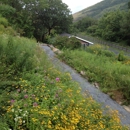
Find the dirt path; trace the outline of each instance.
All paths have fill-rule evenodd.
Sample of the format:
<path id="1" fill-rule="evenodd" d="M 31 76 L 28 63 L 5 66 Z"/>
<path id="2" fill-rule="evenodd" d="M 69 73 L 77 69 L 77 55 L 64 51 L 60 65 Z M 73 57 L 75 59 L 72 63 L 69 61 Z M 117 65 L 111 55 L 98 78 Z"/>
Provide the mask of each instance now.
<path id="1" fill-rule="evenodd" d="M 52 61 L 54 65 L 59 67 L 61 70 L 61 71 L 65 72 L 69 72 L 71 75 L 73 80 L 77 81 L 80 84 L 82 91 L 88 91 L 93 98 L 95 100 L 101 104 L 103 105 L 101 106 L 110 106 L 111 109 L 118 110 L 119 112 L 121 121 L 123 125 L 130 125 L 130 113 L 125 110 L 124 108 L 114 101 L 106 94 L 102 93 L 101 91 L 96 88 L 85 79 L 72 68 L 59 60 L 59 59 L 56 58 L 54 52 L 50 49 L 51 48 L 45 45 L 43 45 L 42 48 L 44 49 L 48 56 Z"/>

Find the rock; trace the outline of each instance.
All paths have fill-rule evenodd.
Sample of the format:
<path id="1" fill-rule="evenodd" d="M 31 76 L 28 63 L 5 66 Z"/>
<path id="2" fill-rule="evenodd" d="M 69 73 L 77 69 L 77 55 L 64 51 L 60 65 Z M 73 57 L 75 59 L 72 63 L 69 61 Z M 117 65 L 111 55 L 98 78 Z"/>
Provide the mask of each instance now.
<path id="1" fill-rule="evenodd" d="M 58 54 L 61 54 L 63 52 L 59 50 L 54 53 Z"/>
<path id="2" fill-rule="evenodd" d="M 94 85 L 98 90 L 99 88 L 99 87 L 98 83 L 95 82 Z"/>
<path id="3" fill-rule="evenodd" d="M 54 46 L 53 45 L 49 45 L 49 46 L 53 51 Z"/>
<path id="4" fill-rule="evenodd" d="M 128 106 L 123 105 L 124 109 L 129 112 L 130 112 L 130 107 Z"/>
<path id="5" fill-rule="evenodd" d="M 83 71 L 81 71 L 80 74 L 84 76 L 85 76 L 85 72 Z"/>
<path id="6" fill-rule="evenodd" d="M 59 54 L 63 53 L 58 49 L 54 47 L 52 48 L 54 49 L 52 49 L 54 53 Z"/>
<path id="7" fill-rule="evenodd" d="M 119 101 L 118 104 L 121 105 L 122 105 L 123 102 Z"/>
<path id="8" fill-rule="evenodd" d="M 54 47 L 53 46 L 53 50 L 52 48 L 53 52 L 59 51 L 58 50 L 58 49 Z"/>

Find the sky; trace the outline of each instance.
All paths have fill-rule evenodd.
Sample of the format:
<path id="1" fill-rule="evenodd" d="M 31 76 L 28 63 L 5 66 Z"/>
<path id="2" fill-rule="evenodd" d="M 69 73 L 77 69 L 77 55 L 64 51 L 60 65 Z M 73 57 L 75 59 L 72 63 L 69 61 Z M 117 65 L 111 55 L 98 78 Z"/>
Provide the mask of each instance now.
<path id="1" fill-rule="evenodd" d="M 82 10 L 83 9 L 91 6 L 97 3 L 103 1 L 101 0 L 62 0 L 63 3 L 67 4 L 69 8 L 72 12 L 73 13 L 75 13 Z"/>

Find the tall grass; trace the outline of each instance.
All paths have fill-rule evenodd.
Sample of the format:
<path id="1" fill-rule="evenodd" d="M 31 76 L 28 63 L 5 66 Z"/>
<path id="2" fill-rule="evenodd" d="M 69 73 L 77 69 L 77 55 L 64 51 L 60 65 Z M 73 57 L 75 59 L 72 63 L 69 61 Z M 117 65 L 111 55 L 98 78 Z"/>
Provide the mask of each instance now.
<path id="1" fill-rule="evenodd" d="M 52 66 L 52 64 L 48 60 L 45 54 L 41 49 L 36 43 L 35 40 L 31 40 L 24 38 L 15 37 L 4 35 L 0 37 L 0 67 L 0 81 L 0 113 L 1 117 L 0 124 L 0 129 L 3 130 L 11 129 L 12 130 L 64 130 L 87 129 L 95 129 L 100 130 L 105 129 L 122 130 L 126 130 L 129 128 L 121 126 L 120 120 L 117 111 L 110 111 L 105 115 L 104 115 L 100 105 L 87 95 L 86 94 L 87 98 L 81 95 L 80 90 L 78 84 L 72 81 L 69 73 L 62 73 L 58 70 Z"/>
<path id="2" fill-rule="evenodd" d="M 105 52 L 105 55 L 103 51 L 103 53 L 99 53 L 99 50 L 98 52 L 96 48 L 94 51 L 93 49 L 93 53 L 90 51 L 85 51 L 87 52 L 80 50 L 70 51 L 64 51 L 64 53 L 60 55 L 60 59 L 61 58 L 66 62 L 73 67 L 78 71 L 83 71 L 86 73 L 86 77 L 87 77 L 89 81 L 94 82 L 98 82 L 100 85 L 100 87 L 103 91 L 108 92 L 115 90 L 118 90 L 123 92 L 124 96 L 127 100 L 128 103 L 130 103 L 130 65 L 128 64 L 124 64 L 123 62 L 119 62 L 116 57 L 109 55 L 108 57 L 108 51 L 107 53 L 107 57 Z"/>

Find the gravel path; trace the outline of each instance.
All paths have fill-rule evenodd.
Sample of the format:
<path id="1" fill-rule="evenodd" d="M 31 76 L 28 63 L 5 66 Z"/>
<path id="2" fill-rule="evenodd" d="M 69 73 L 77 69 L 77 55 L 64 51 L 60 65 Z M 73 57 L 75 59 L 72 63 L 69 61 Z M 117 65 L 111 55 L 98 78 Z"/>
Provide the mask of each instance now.
<path id="1" fill-rule="evenodd" d="M 81 77 L 81 75 L 77 73 L 74 69 L 62 62 L 58 59 L 56 58 L 54 52 L 50 49 L 51 48 L 45 45 L 44 45 L 42 46 L 41 46 L 47 54 L 50 59 L 52 60 L 53 64 L 61 69 L 61 71 L 65 72 L 69 72 L 71 75 L 73 80 L 77 81 L 80 84 L 82 91 L 88 91 L 93 98 L 95 100 L 101 104 L 103 105 L 101 106 L 110 106 L 111 109 L 118 110 L 120 115 L 121 121 L 123 125 L 130 125 L 130 113 L 125 110 L 124 108 L 114 101 L 106 94 L 102 93 L 101 91 L 96 88 L 85 79 L 86 78 Z"/>

